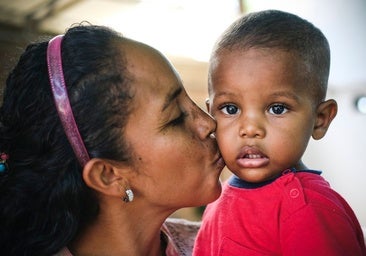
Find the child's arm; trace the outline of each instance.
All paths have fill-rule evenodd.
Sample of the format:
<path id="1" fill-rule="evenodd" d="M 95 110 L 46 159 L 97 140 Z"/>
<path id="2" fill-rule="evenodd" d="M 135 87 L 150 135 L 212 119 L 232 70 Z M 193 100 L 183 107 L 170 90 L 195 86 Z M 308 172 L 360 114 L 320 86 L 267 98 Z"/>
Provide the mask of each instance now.
<path id="1" fill-rule="evenodd" d="M 286 221 L 281 229 L 281 243 L 283 255 L 319 255 L 323 256 L 330 255 L 335 256 L 354 255 L 366 255 L 365 245 L 362 231 L 353 212 L 346 212 L 335 207 L 331 208 L 326 203 L 322 206 L 309 204 L 295 213 Z"/>

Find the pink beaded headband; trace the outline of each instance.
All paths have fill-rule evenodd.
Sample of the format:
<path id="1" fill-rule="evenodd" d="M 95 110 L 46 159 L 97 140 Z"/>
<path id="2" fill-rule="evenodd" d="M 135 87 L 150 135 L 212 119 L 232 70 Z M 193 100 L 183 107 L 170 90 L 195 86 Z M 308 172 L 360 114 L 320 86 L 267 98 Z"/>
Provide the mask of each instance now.
<path id="1" fill-rule="evenodd" d="M 67 137 L 80 164 L 83 168 L 90 158 L 87 151 L 76 124 L 69 100 L 63 73 L 61 55 L 61 43 L 64 35 L 58 35 L 50 40 L 48 44 L 47 55 L 47 61 L 49 78 L 52 90 L 54 100 L 58 114 Z"/>

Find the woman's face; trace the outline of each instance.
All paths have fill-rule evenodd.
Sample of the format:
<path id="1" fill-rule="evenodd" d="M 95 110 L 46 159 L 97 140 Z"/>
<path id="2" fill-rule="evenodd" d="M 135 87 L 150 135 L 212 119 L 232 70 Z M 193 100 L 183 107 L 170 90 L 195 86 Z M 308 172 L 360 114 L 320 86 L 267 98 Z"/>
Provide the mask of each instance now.
<path id="1" fill-rule="evenodd" d="M 217 148 L 215 139 L 210 138 L 210 134 L 215 130 L 216 125 L 213 119 L 199 108 L 188 96 L 179 77 L 168 61 L 156 51 L 144 45 L 132 42 L 123 49 L 127 56 L 128 70 L 132 76 L 133 104 L 124 135 L 132 151 L 134 177 L 128 181 L 137 198 L 144 198 L 154 205 L 174 210 L 182 207 L 203 205 L 216 199 L 220 195 L 221 189 L 219 176 L 224 165 Z"/>

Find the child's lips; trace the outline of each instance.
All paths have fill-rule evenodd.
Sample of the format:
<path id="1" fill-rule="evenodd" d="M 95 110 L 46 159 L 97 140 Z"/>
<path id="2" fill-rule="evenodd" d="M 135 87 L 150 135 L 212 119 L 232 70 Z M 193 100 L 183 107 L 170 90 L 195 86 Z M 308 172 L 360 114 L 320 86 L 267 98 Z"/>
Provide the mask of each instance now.
<path id="1" fill-rule="evenodd" d="M 269 160 L 269 158 L 259 150 L 257 148 L 249 146 L 244 146 L 246 147 L 243 147 L 239 154 L 237 158 L 237 163 L 240 167 L 245 168 L 257 168 L 262 167 L 268 164 Z"/>

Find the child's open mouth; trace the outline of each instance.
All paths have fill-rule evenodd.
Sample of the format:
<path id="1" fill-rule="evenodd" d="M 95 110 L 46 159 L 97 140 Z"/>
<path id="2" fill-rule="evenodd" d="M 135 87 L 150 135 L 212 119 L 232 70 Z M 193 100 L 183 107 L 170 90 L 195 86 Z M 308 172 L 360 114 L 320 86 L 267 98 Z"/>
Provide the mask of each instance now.
<path id="1" fill-rule="evenodd" d="M 268 164 L 269 160 L 269 158 L 259 150 L 253 147 L 245 146 L 240 152 L 237 158 L 237 163 L 240 167 L 245 168 L 257 168 L 262 167 Z"/>

